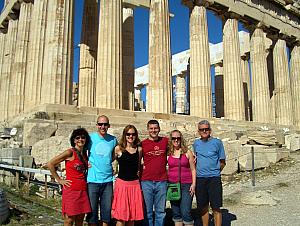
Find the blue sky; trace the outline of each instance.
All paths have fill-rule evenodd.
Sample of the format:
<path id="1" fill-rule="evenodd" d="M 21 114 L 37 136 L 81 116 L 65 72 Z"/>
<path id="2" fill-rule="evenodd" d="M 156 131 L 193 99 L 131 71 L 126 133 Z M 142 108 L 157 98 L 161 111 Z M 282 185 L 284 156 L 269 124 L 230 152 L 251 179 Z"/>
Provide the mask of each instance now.
<path id="1" fill-rule="evenodd" d="M 174 17 L 170 19 L 171 39 L 171 48 L 172 54 L 185 50 L 189 48 L 189 11 L 187 7 L 181 5 L 181 0 L 169 0 L 169 5 L 170 13 L 174 14 Z M 135 26 L 135 68 L 148 64 L 148 45 L 149 23 L 149 10 L 142 8 L 135 8 L 135 21 L 134 19 Z M 83 4 L 83 0 L 75 0 L 75 18 L 74 25 L 75 23 L 74 40 L 74 80 L 78 82 L 78 74 L 79 52 L 78 44 L 80 43 L 80 38 L 82 15 Z M 208 11 L 207 17 L 208 23 L 209 41 L 212 43 L 217 43 L 222 41 L 222 22 L 219 17 L 214 16 L 212 12 Z M 3 7 L 4 0 L 0 0 L 0 9 L 4 8 Z M 241 25 L 239 29 L 243 29 Z M 96 26 L 95 29 L 99 29 Z"/>

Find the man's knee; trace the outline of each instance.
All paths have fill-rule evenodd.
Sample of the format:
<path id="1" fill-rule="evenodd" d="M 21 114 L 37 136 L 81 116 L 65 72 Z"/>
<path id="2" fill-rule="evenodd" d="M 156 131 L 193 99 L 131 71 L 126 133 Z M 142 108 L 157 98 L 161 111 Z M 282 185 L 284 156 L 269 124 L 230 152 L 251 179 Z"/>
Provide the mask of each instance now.
<path id="1" fill-rule="evenodd" d="M 205 215 L 208 211 L 208 206 L 204 206 L 206 207 L 202 207 L 200 210 L 200 212 L 201 216 Z"/>

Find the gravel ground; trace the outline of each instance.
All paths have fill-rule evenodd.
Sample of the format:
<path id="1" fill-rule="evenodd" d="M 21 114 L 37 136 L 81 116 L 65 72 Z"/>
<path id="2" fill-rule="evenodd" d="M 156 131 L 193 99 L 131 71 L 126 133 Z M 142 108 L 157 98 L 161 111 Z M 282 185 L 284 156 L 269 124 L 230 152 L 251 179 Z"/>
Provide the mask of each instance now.
<path id="1" fill-rule="evenodd" d="M 291 153 L 291 159 L 278 165 L 273 166 L 265 172 L 257 172 L 257 178 L 254 188 L 252 185 L 251 180 L 244 180 L 234 183 L 224 183 L 223 187 L 224 191 L 223 225 L 254 226 L 258 225 L 263 226 L 269 226 L 280 225 L 289 226 L 300 225 L 300 151 Z"/>

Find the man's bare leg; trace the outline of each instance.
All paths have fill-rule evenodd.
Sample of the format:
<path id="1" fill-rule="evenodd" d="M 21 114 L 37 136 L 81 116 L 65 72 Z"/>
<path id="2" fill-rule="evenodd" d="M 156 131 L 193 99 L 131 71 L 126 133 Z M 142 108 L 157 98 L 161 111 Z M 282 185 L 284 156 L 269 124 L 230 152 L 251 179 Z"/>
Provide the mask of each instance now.
<path id="1" fill-rule="evenodd" d="M 214 222 L 215 226 L 221 226 L 222 224 L 222 214 L 220 209 L 213 209 Z"/>
<path id="2" fill-rule="evenodd" d="M 202 210 L 201 208 L 200 215 L 201 213 L 202 222 L 203 226 L 208 226 L 209 224 L 209 216 L 208 205 L 206 208 L 205 206 Z"/>

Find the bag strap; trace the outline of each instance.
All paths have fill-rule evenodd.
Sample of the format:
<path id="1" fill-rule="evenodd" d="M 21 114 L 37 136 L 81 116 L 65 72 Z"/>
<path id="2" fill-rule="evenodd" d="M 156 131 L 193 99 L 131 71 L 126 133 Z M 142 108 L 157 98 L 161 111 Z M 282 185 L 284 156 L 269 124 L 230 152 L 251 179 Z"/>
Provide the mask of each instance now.
<path id="1" fill-rule="evenodd" d="M 181 183 L 181 153 L 179 157 L 179 160 L 178 167 L 179 165 L 178 170 L 179 183 Z"/>

